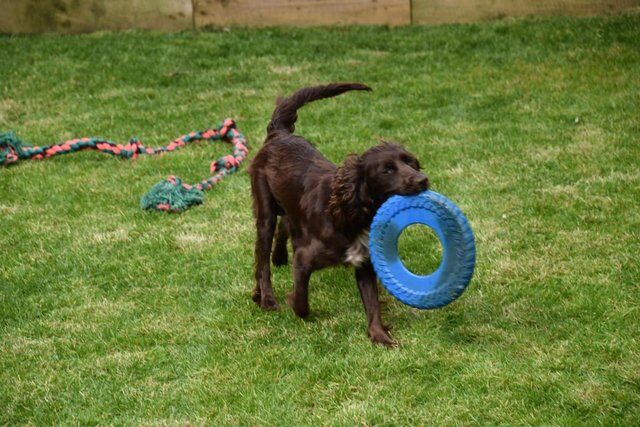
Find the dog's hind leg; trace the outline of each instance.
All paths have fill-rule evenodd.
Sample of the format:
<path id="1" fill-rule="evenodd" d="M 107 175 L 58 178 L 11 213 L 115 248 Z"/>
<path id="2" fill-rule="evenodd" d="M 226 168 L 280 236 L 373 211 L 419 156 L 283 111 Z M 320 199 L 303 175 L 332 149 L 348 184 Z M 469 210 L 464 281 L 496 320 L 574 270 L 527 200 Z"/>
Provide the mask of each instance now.
<path id="1" fill-rule="evenodd" d="M 282 216 L 279 221 L 276 231 L 275 238 L 275 245 L 273 249 L 272 256 L 272 261 L 275 266 L 282 266 L 287 264 L 288 260 L 287 243 L 290 234 L 289 229 L 288 221 L 286 216 Z"/>
<path id="2" fill-rule="evenodd" d="M 257 235 L 255 247 L 255 276 L 256 284 L 252 298 L 262 308 L 266 310 L 277 310 L 279 306 L 274 296 L 271 283 L 270 256 L 277 218 L 276 213 L 276 203 L 268 184 L 265 178 L 259 174 L 252 175 L 251 186 L 252 186 L 254 215 L 256 219 L 256 223 Z"/>

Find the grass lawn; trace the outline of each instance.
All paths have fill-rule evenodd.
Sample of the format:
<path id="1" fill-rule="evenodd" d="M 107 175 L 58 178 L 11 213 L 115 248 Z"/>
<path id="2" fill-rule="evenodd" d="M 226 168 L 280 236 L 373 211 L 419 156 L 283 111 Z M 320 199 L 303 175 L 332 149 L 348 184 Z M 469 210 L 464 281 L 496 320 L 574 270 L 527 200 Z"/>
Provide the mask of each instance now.
<path id="1" fill-rule="evenodd" d="M 170 34 L 135 32 L 66 36 L 0 37 L 0 130 L 13 129 L 24 140 L 41 145 L 81 136 L 101 136 L 123 142 L 136 135 L 149 145 L 162 145 L 182 133 L 207 127 L 232 116 L 250 141 L 250 159 L 262 141 L 275 98 L 303 86 L 332 81 L 361 81 L 374 87 L 374 93 L 352 93 L 304 107 L 297 130 L 335 162 L 375 144 L 379 138 L 395 139 L 419 156 L 436 190 L 457 202 L 474 228 L 478 254 L 475 277 L 461 299 L 438 311 L 415 311 L 382 292 L 384 317 L 402 346 L 392 350 L 370 344 L 365 334 L 366 321 L 351 269 L 328 269 L 311 277 L 311 319 L 301 321 L 288 309 L 262 313 L 251 300 L 254 231 L 246 167 L 207 193 L 205 204 L 180 215 L 143 212 L 137 200 L 157 181 L 173 173 L 192 182 L 207 175 L 209 161 L 229 151 L 228 145 L 193 146 L 168 156 L 125 161 L 90 151 L 43 161 L 26 161 L 0 170 L 0 424 L 371 424 L 636 424 L 640 418 L 640 264 L 640 14 L 580 20 L 556 18 L 431 27 L 237 30 Z M 412 267 L 434 262 L 432 251 L 423 249 L 420 232 L 403 237 L 403 255 Z M 275 292 L 281 304 L 292 283 L 290 266 L 274 270 Z"/>

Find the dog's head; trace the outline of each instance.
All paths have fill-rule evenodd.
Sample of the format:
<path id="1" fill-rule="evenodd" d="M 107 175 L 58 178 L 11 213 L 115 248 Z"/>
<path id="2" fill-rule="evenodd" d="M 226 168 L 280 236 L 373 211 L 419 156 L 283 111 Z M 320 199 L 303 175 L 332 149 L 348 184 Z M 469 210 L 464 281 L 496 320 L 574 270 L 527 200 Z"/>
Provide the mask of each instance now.
<path id="1" fill-rule="evenodd" d="M 330 202 L 330 210 L 335 218 L 346 225 L 350 224 L 356 226 L 361 222 L 369 220 L 381 204 L 393 195 L 411 195 L 427 190 L 430 184 L 426 175 L 420 171 L 418 159 L 401 146 L 394 143 L 384 142 L 366 151 L 360 156 L 350 155 L 338 170 L 332 182 L 332 192 Z"/>
<path id="2" fill-rule="evenodd" d="M 427 176 L 420 171 L 421 167 L 416 157 L 398 144 L 384 142 L 364 152 L 361 157 L 363 178 L 369 194 L 376 204 L 381 204 L 393 195 L 411 195 L 427 190 L 430 184 Z"/>

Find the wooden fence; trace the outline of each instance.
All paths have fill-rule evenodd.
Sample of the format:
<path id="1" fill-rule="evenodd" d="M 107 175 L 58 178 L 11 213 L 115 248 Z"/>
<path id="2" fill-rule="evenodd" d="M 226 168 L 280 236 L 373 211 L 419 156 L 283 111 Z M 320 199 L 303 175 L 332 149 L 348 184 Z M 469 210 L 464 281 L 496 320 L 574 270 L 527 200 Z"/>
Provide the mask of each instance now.
<path id="1" fill-rule="evenodd" d="M 101 30 L 120 30 L 134 28 L 154 29 L 169 31 L 218 26 L 248 26 L 253 27 L 276 26 L 347 25 L 351 24 L 384 25 L 433 24 L 480 21 L 515 16 L 547 15 L 556 14 L 584 16 L 619 11 L 640 6 L 640 0 L 0 0 L 0 33 L 37 33 L 46 32 L 77 33 Z"/>

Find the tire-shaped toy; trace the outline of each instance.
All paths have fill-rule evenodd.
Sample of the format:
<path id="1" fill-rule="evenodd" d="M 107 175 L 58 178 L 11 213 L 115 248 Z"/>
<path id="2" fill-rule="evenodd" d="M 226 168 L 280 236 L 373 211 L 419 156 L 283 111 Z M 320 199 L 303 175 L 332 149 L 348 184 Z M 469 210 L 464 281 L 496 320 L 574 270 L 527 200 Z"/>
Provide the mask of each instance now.
<path id="1" fill-rule="evenodd" d="M 371 259 L 377 275 L 384 287 L 398 300 L 413 307 L 421 309 L 432 309 L 444 306 L 458 298 L 466 288 L 473 274 L 476 254 L 474 237 L 468 222 L 464 215 L 454 203 L 442 195 L 432 191 L 427 191 L 411 196 L 392 196 L 380 207 L 373 220 L 370 231 L 369 244 Z M 413 224 L 423 224 L 433 229 L 439 238 L 442 248 L 442 258 L 439 266 L 433 273 L 423 276 L 414 274 L 405 267 L 398 254 L 398 239 L 403 230 Z"/>

